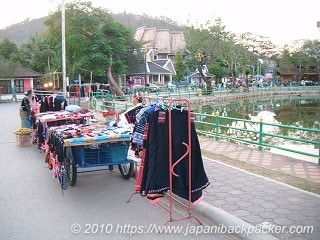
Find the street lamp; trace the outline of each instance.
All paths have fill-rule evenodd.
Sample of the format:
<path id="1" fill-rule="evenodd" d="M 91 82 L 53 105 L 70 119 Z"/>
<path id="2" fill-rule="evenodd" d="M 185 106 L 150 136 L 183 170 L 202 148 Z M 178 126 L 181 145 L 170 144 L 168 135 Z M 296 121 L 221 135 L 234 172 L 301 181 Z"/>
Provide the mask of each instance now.
<path id="1" fill-rule="evenodd" d="M 148 49 L 146 48 L 143 49 L 144 55 L 144 84 L 146 88 L 147 82 L 147 53 Z"/>
<path id="2" fill-rule="evenodd" d="M 258 59 L 259 65 L 259 70 L 258 74 L 261 75 L 262 75 L 261 72 L 262 74 L 261 67 L 262 63 L 263 65 L 263 60 L 262 59 Z"/>
<path id="3" fill-rule="evenodd" d="M 62 22 L 62 69 L 63 77 L 62 75 L 63 85 L 63 92 L 66 97 L 67 95 L 67 89 L 66 72 L 66 54 L 65 37 L 65 7 L 64 0 L 62 0 L 61 20 Z"/>
<path id="4" fill-rule="evenodd" d="M 317 63 L 318 77 L 318 84 L 320 84 L 320 52 L 317 59 Z"/>
<path id="5" fill-rule="evenodd" d="M 196 57 L 197 57 L 197 67 L 199 75 L 199 87 L 201 86 L 202 78 L 205 82 L 203 71 L 203 66 L 205 65 L 207 57 L 205 56 L 205 52 L 202 52 L 198 53 Z"/>

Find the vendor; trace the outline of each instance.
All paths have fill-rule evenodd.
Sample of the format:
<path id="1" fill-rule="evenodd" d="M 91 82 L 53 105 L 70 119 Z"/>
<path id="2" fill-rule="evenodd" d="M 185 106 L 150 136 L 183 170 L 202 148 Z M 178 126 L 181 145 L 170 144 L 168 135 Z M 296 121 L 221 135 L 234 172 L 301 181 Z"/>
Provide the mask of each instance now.
<path id="1" fill-rule="evenodd" d="M 24 98 L 22 99 L 20 109 L 21 127 L 24 128 L 30 128 L 32 127 L 30 117 L 31 119 L 32 111 L 32 105 L 31 107 L 32 99 L 32 90 L 28 90 L 25 94 Z"/>
<path id="2" fill-rule="evenodd" d="M 143 102 L 143 93 L 141 92 L 139 92 L 135 94 L 132 101 L 133 106 L 137 106 L 136 105 Z"/>

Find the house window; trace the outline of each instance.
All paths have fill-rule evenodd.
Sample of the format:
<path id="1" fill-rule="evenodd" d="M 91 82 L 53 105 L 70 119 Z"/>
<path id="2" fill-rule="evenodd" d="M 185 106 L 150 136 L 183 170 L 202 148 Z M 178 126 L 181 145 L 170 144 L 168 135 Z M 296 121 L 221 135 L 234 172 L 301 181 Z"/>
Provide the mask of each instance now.
<path id="1" fill-rule="evenodd" d="M 17 89 L 17 93 L 23 93 L 24 91 L 24 80 L 22 79 L 16 79 L 15 78 L 14 83 Z"/>
<path id="2" fill-rule="evenodd" d="M 0 94 L 6 94 L 11 93 L 11 89 L 10 80 L 1 80 L 0 83 Z"/>

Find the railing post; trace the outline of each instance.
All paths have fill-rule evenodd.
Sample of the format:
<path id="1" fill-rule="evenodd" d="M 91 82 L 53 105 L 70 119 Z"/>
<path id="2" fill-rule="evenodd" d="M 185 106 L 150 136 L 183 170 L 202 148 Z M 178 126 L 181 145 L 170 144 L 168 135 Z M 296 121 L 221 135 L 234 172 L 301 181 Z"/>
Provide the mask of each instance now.
<path id="1" fill-rule="evenodd" d="M 95 111 L 96 111 L 97 103 L 97 101 L 95 97 L 93 97 L 92 100 L 92 104 Z"/>
<path id="2" fill-rule="evenodd" d="M 263 141 L 263 119 L 261 116 L 259 126 L 259 145 L 258 147 L 259 151 L 262 151 L 263 147 L 262 149 Z"/>
<path id="3" fill-rule="evenodd" d="M 215 114 L 216 120 L 215 118 L 216 124 L 215 122 L 216 126 L 216 136 L 215 138 L 218 142 L 219 138 L 219 127 L 220 129 L 219 124 L 219 111 L 216 111 Z"/>
<path id="4" fill-rule="evenodd" d="M 112 101 L 112 108 L 115 109 L 116 109 L 116 103 L 114 98 Z"/>
<path id="5" fill-rule="evenodd" d="M 320 143 L 318 146 L 319 152 L 318 161 L 318 165 L 320 165 Z"/>

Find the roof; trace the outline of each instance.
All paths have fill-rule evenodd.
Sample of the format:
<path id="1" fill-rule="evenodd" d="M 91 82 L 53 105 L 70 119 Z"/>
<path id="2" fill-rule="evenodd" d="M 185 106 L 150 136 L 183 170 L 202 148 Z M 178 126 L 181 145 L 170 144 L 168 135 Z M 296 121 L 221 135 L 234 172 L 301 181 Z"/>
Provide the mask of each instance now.
<path id="1" fill-rule="evenodd" d="M 299 74 L 299 71 L 296 69 L 291 69 L 281 68 L 277 68 L 276 71 L 277 72 L 281 75 L 295 75 Z"/>
<path id="2" fill-rule="evenodd" d="M 153 61 L 153 63 L 158 65 L 170 71 L 170 74 L 171 72 L 174 76 L 176 73 L 176 72 L 173 64 L 171 59 L 157 59 Z"/>
<path id="3" fill-rule="evenodd" d="M 182 31 L 171 31 L 168 29 L 158 29 L 155 27 L 151 28 L 141 27 L 136 30 L 135 37 L 136 40 L 143 43 L 146 47 L 152 48 L 156 48 L 157 49 L 159 54 L 175 54 L 178 52 L 182 52 L 184 55 L 186 51 L 186 44 L 184 35 Z"/>
<path id="4" fill-rule="evenodd" d="M 150 74 L 156 75 L 159 74 L 173 74 L 173 72 L 160 65 L 155 62 L 148 62 L 146 63 L 142 63 L 138 65 L 135 74 L 141 75 Z"/>
<path id="5" fill-rule="evenodd" d="M 202 67 L 203 75 L 207 78 L 211 78 L 215 76 L 211 74 L 208 71 L 208 69 L 206 65 L 203 65 Z M 198 68 L 196 68 L 196 70 L 192 73 L 189 75 L 187 76 L 190 77 L 194 77 L 199 78 L 200 76 Z"/>
<path id="6" fill-rule="evenodd" d="M 192 78 L 193 77 L 199 78 L 200 76 L 199 72 L 194 72 L 189 75 L 187 76 L 190 77 Z M 206 72 L 203 73 L 206 78 L 212 78 L 215 76 L 209 73 L 204 73 Z"/>
<path id="7" fill-rule="evenodd" d="M 0 78 L 32 78 L 41 77 L 42 75 L 41 73 L 37 72 L 17 64 L 9 61 L 10 60 L 5 59 L 1 58 L 3 59 L 0 59 Z"/>

